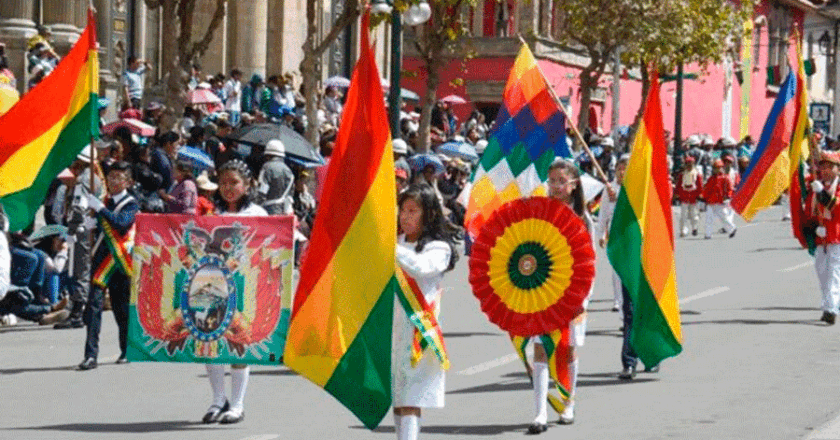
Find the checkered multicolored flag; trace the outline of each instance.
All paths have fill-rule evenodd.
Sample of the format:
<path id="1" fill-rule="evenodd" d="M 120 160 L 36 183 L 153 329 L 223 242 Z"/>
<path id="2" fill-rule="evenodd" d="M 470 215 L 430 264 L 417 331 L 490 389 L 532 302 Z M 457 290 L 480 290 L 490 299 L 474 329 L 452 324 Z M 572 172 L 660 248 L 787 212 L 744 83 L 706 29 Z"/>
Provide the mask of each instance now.
<path id="1" fill-rule="evenodd" d="M 493 127 L 488 136 L 488 145 L 469 183 L 460 198 L 467 208 L 465 227 L 473 238 L 477 236 L 480 229 L 496 208 L 507 202 L 515 199 L 546 194 L 545 182 L 548 176 L 548 169 L 556 156 L 571 157 L 566 139 L 564 114 L 558 106 L 532 52 L 524 43 L 511 70 L 504 92 L 503 102 Z"/>

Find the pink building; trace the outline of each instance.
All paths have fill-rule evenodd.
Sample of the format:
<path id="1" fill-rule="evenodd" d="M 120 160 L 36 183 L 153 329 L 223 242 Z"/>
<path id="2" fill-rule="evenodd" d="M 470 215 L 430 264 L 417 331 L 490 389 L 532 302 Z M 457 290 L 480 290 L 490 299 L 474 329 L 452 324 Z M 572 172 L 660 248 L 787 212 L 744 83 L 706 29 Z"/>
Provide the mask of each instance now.
<path id="1" fill-rule="evenodd" d="M 682 137 L 695 133 L 707 133 L 716 138 L 725 135 L 738 139 L 744 134 L 750 134 L 757 139 L 774 100 L 780 80 L 787 72 L 787 56 L 795 60 L 794 47 L 787 43 L 788 32 L 795 27 L 802 31 L 804 12 L 815 7 L 805 0 L 764 0 L 756 7 L 752 42 L 742 40 L 732 52 L 731 61 L 710 67 L 703 73 L 698 66 L 685 66 L 685 73 L 697 73 L 698 78 L 684 80 Z M 479 55 L 465 63 L 460 60 L 451 62 L 443 71 L 437 97 L 456 93 L 472 103 L 455 107 L 462 121 L 474 107 L 492 116 L 500 104 L 503 88 L 520 45 L 518 38 L 508 36 L 537 34 L 532 48 L 546 77 L 560 98 L 572 108 L 572 117 L 576 119 L 580 112 L 580 92 L 578 75 L 587 58 L 558 44 L 550 38 L 550 0 L 485 0 L 471 15 L 473 36 L 469 42 Z M 612 77 L 609 66 L 593 96 L 590 121 L 606 134 L 612 130 Z M 620 82 L 620 107 L 618 125 L 631 125 L 642 103 L 640 79 L 625 69 Z M 403 78 L 403 86 L 424 95 L 426 75 L 422 62 L 412 50 L 409 32 L 406 36 L 404 70 L 419 72 L 415 78 Z M 662 97 L 665 128 L 670 131 L 674 129 L 676 81 L 663 82 Z M 777 73 L 775 84 L 769 83 L 768 66 Z M 457 78 L 463 79 L 463 85 L 453 87 L 450 83 Z M 749 84 L 749 94 L 741 90 Z M 747 67 L 750 57 L 752 68 Z"/>

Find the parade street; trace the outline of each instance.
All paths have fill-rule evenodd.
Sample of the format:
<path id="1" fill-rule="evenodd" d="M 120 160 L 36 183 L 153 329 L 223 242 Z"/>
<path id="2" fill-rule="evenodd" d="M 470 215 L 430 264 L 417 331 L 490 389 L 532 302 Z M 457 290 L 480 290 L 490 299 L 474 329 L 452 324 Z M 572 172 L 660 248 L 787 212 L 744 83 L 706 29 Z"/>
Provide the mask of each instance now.
<path id="1" fill-rule="evenodd" d="M 631 383 L 617 380 L 620 369 L 620 313 L 611 313 L 610 269 L 603 250 L 598 251 L 598 274 L 590 310 L 586 344 L 580 352 L 580 372 L 575 424 L 567 426 L 550 425 L 543 438 L 582 439 L 840 439 L 840 326 L 830 327 L 819 321 L 819 292 L 812 259 L 791 237 L 789 222 L 781 222 L 782 208 L 774 207 L 761 213 L 750 226 L 741 222 L 735 239 L 718 233 L 709 241 L 695 236 L 676 241 L 676 259 L 683 330 L 683 354 L 665 361 L 659 374 L 639 373 Z M 199 422 L 210 402 L 211 392 L 203 366 L 192 364 L 112 363 L 117 358 L 116 327 L 110 313 L 105 316 L 99 369 L 83 372 L 74 369 L 82 359 L 84 330 L 57 330 L 24 322 L 0 329 L 3 350 L 0 359 L 0 439 L 223 439 L 227 440 L 316 439 L 389 439 L 395 436 L 390 414 L 372 434 L 330 395 L 284 367 L 253 367 L 243 423 L 232 425 L 204 425 Z M 447 274 L 441 317 L 452 366 L 447 375 L 445 410 L 424 410 L 422 421 L 423 438 L 521 438 L 533 417 L 533 390 L 505 334 L 486 321 L 469 289 L 467 259 L 462 257 L 454 272 Z"/>

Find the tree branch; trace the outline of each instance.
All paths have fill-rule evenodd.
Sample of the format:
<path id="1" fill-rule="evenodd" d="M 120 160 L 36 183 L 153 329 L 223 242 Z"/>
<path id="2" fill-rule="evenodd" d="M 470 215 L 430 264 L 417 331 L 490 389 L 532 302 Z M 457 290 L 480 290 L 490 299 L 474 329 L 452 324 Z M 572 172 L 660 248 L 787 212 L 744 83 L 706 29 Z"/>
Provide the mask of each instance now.
<path id="1" fill-rule="evenodd" d="M 179 58 L 179 64 L 183 65 L 190 62 L 188 58 L 188 49 L 191 38 L 192 30 L 192 14 L 188 12 L 190 2 L 194 5 L 195 0 L 180 0 L 177 6 L 177 12 L 176 12 L 179 22 L 179 33 L 177 43 Z"/>
<path id="2" fill-rule="evenodd" d="M 360 14 L 358 0 L 348 0 L 339 16 L 326 36 L 322 40 L 313 50 L 315 56 L 319 56 L 323 54 L 336 39 L 341 32 L 348 26 L 357 19 Z"/>
<path id="3" fill-rule="evenodd" d="M 190 61 L 196 57 L 201 57 L 205 53 L 213 39 L 215 32 L 222 23 L 225 16 L 227 0 L 216 0 L 216 8 L 213 16 L 204 35 L 201 40 L 193 44 L 189 54 Z"/>
<path id="4" fill-rule="evenodd" d="M 151 10 L 156 9 L 161 6 L 161 0 L 144 0 L 145 4 L 146 4 L 147 8 Z"/>

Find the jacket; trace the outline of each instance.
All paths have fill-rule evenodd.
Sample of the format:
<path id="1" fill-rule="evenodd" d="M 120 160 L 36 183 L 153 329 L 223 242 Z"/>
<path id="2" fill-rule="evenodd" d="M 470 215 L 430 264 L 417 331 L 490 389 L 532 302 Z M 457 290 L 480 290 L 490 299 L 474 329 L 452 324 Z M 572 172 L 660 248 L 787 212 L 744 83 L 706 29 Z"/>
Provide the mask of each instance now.
<path id="1" fill-rule="evenodd" d="M 711 205 L 724 203 L 726 200 L 731 199 L 733 191 L 731 182 L 728 175 L 724 174 L 717 175 L 711 175 L 705 185 L 703 193 L 706 203 Z"/>

